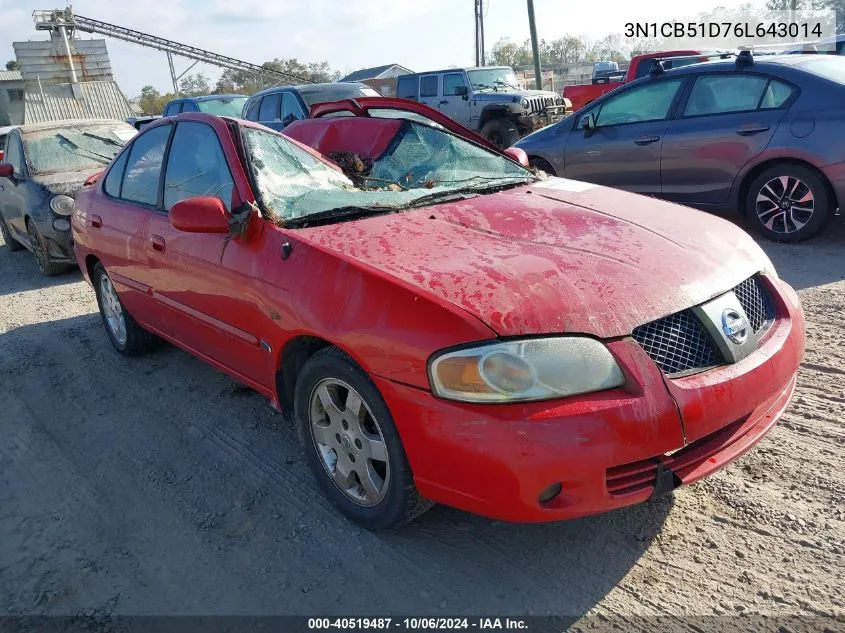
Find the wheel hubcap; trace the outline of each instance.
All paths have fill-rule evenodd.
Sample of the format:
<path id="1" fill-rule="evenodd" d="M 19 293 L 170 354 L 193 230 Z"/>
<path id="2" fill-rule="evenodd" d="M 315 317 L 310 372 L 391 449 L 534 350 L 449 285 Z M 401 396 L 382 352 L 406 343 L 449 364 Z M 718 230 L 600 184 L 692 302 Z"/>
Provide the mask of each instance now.
<path id="1" fill-rule="evenodd" d="M 789 176 L 781 176 L 771 180 L 764 185 L 758 193 L 756 200 L 756 213 L 761 223 L 770 230 L 781 234 L 793 233 L 803 228 L 810 221 L 815 209 L 814 205 L 815 201 L 813 193 L 809 186 L 800 179 Z"/>
<path id="2" fill-rule="evenodd" d="M 120 345 L 125 345 L 127 338 L 127 333 L 123 310 L 116 292 L 110 280 L 107 276 L 103 275 L 100 281 L 100 292 L 103 315 L 107 325 L 111 333 Z"/>
<path id="3" fill-rule="evenodd" d="M 385 441 L 379 426 L 370 409 L 356 390 L 342 381 L 335 379 L 325 379 L 316 385 L 311 394 L 309 412 L 312 437 L 323 467 L 335 485 L 352 501 L 363 506 L 374 506 L 382 500 L 387 492 L 390 474 L 389 461 Z"/>

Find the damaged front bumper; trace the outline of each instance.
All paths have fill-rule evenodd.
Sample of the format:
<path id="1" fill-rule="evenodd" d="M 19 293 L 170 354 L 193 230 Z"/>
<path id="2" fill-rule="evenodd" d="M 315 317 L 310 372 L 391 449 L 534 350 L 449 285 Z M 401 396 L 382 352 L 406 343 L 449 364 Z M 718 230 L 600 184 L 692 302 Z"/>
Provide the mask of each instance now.
<path id="1" fill-rule="evenodd" d="M 527 134 L 557 122 L 567 117 L 572 112 L 570 100 L 565 100 L 563 105 L 549 106 L 542 111 L 528 114 L 524 114 L 518 117 L 518 123 L 521 134 Z"/>

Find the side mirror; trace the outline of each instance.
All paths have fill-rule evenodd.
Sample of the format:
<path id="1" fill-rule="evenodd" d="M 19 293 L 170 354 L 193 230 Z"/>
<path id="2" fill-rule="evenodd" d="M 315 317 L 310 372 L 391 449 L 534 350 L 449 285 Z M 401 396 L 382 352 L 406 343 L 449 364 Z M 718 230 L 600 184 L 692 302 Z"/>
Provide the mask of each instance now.
<path id="1" fill-rule="evenodd" d="M 14 168 L 12 164 L 8 163 L 0 163 L 0 177 L 12 178 L 14 174 Z"/>
<path id="2" fill-rule="evenodd" d="M 596 121 L 594 113 L 590 112 L 582 120 L 582 127 L 587 135 L 591 134 L 596 128 Z"/>
<path id="3" fill-rule="evenodd" d="M 176 203 L 169 212 L 171 224 L 178 230 L 193 233 L 229 233 L 229 215 L 226 210 L 223 202 L 220 198 L 211 196 L 196 196 Z"/>
<path id="4" fill-rule="evenodd" d="M 464 85 L 455 87 L 454 95 L 461 96 L 464 100 L 468 100 L 468 90 L 467 86 Z"/>
<path id="5" fill-rule="evenodd" d="M 514 147 L 509 147 L 504 150 L 505 154 L 513 160 L 518 163 L 525 168 L 529 168 L 529 161 L 526 152 L 520 148 Z"/>

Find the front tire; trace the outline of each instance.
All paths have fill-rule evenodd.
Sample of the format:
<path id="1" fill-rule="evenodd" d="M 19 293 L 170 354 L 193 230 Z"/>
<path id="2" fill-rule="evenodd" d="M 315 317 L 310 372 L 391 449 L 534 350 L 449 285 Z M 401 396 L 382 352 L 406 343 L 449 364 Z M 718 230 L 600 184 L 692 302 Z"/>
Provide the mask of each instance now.
<path id="1" fill-rule="evenodd" d="M 68 267 L 66 264 L 56 263 L 52 258 L 49 252 L 45 241 L 38 230 L 34 221 L 30 220 L 27 224 L 27 230 L 36 262 L 42 274 L 49 277 L 57 275 L 67 271 Z"/>
<path id="2" fill-rule="evenodd" d="M 14 238 L 13 238 L 5 220 L 1 214 L 0 216 L 0 235 L 2 235 L 4 242 L 8 250 L 12 252 L 22 249 L 24 247 Z"/>
<path id="3" fill-rule="evenodd" d="M 300 438 L 308 464 L 324 493 L 347 518 L 370 530 L 393 528 L 411 520 L 428 510 L 433 503 L 421 497 L 415 486 L 411 470 L 391 414 L 377 389 L 365 372 L 338 348 L 328 347 L 318 352 L 305 363 L 297 379 L 294 402 L 294 409 Z"/>
<path id="4" fill-rule="evenodd" d="M 519 138 L 519 132 L 517 127 L 513 122 L 506 118 L 497 118 L 489 121 L 483 126 L 480 133 L 484 138 L 503 149 L 507 148 L 514 144 Z"/>
<path id="5" fill-rule="evenodd" d="M 781 242 L 797 242 L 811 237 L 820 231 L 830 213 L 830 200 L 827 189 L 822 179 L 816 172 L 801 165 L 785 163 L 770 168 L 761 173 L 750 185 L 745 203 L 747 215 L 759 233 L 771 240 Z"/>
<path id="6" fill-rule="evenodd" d="M 126 356 L 139 356 L 152 350 L 158 342 L 157 337 L 140 327 L 134 319 L 124 308 L 110 279 L 103 266 L 99 263 L 94 267 L 92 278 L 101 317 L 110 341 L 115 349 L 120 353 Z"/>

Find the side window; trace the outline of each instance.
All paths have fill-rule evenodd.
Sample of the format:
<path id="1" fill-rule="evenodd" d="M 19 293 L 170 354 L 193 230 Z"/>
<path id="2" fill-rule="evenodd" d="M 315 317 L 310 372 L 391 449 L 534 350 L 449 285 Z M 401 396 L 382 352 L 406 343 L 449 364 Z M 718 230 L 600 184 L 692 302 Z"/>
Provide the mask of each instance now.
<path id="1" fill-rule="evenodd" d="M 122 152 L 119 158 L 111 166 L 104 182 L 104 190 L 107 195 L 114 197 L 120 197 L 120 189 L 129 153 L 131 152 L 131 147 L 129 151 Z"/>
<path id="2" fill-rule="evenodd" d="M 438 75 L 428 75 L 420 78 L 420 97 L 436 97 L 438 94 Z"/>
<path id="3" fill-rule="evenodd" d="M 397 82 L 397 97 L 409 99 L 416 99 L 417 95 L 417 76 L 400 76 Z"/>
<path id="4" fill-rule="evenodd" d="M 165 176 L 164 197 L 164 207 L 169 211 L 178 201 L 197 196 L 216 196 L 222 199 L 227 209 L 231 208 L 234 185 L 231 174 L 216 132 L 207 124 L 191 121 L 178 123 L 170 148 Z"/>
<path id="5" fill-rule="evenodd" d="M 280 120 L 280 103 L 281 101 L 279 93 L 265 95 L 261 102 L 258 121 L 276 121 Z"/>
<path id="6" fill-rule="evenodd" d="M 701 76 L 697 78 L 691 92 L 683 116 L 694 116 L 756 110 L 766 87 L 767 79 L 757 76 L 733 74 L 729 75 L 721 75 Z"/>
<path id="7" fill-rule="evenodd" d="M 163 156 L 172 125 L 163 125 L 151 129 L 137 138 L 133 143 L 127 163 L 121 191 L 121 198 L 126 200 L 144 204 L 153 205 L 157 204 Z"/>
<path id="8" fill-rule="evenodd" d="M 182 103 L 182 108 L 181 112 L 197 112 L 200 110 L 195 103 L 190 101 L 186 101 Z"/>
<path id="9" fill-rule="evenodd" d="M 4 162 L 11 164 L 14 168 L 14 172 L 19 175 L 23 173 L 22 157 L 21 153 L 20 142 L 15 134 L 10 134 L 7 138 L 7 147 L 5 153 Z"/>
<path id="10" fill-rule="evenodd" d="M 466 86 L 466 84 L 462 73 L 451 73 L 443 75 L 443 96 L 453 96 L 458 95 L 457 88 Z"/>
<path id="11" fill-rule="evenodd" d="M 776 109 L 782 107 L 785 102 L 792 96 L 793 88 L 787 84 L 776 80 L 771 80 L 764 93 L 763 98 L 760 104 L 760 109 Z"/>
<path id="12" fill-rule="evenodd" d="M 282 106 L 281 119 L 284 120 L 291 113 L 296 119 L 302 119 L 306 118 L 296 97 L 291 92 L 284 92 L 282 95 Z"/>
<path id="13" fill-rule="evenodd" d="M 258 121 L 258 113 L 261 100 L 260 98 L 251 100 L 247 109 L 245 116 L 246 119 L 253 121 Z"/>
<path id="14" fill-rule="evenodd" d="M 181 111 L 182 102 L 176 102 L 174 103 L 170 103 L 166 108 L 163 116 L 168 117 L 178 115 Z"/>
<path id="15" fill-rule="evenodd" d="M 667 117 L 672 103 L 682 83 L 682 79 L 675 79 L 650 83 L 634 88 L 608 100 L 601 107 L 597 116 L 597 126 L 607 126 L 621 124 L 663 120 Z"/>

